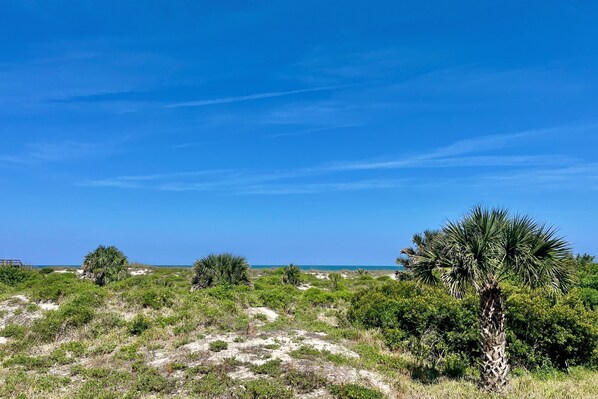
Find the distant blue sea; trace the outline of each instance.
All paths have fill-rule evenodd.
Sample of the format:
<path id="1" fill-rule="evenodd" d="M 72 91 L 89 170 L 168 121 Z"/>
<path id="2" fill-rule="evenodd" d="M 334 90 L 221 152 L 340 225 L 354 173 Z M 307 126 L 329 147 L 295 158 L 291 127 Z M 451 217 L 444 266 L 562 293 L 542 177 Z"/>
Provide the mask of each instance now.
<path id="1" fill-rule="evenodd" d="M 345 270 L 350 271 L 360 269 L 364 269 L 369 271 L 382 270 L 402 270 L 402 266 L 392 265 L 371 265 L 367 266 L 351 265 L 297 265 L 303 270 L 333 271 L 338 271 Z M 191 265 L 148 265 L 148 266 L 160 268 L 191 268 Z M 53 267 L 58 267 L 79 268 L 81 265 L 35 265 L 34 268 Z M 283 267 L 283 265 L 252 265 L 252 268 L 257 269 L 266 269 Z"/>

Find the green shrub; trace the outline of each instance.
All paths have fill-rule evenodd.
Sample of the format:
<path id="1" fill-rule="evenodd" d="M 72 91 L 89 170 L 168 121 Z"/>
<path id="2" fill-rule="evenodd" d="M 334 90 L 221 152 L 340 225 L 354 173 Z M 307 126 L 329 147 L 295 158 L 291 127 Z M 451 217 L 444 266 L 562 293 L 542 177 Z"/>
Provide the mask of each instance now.
<path id="1" fill-rule="evenodd" d="M 67 300 L 63 302 L 58 310 L 50 312 L 46 312 L 43 318 L 36 320 L 32 325 L 31 332 L 34 336 L 43 341 L 47 341 L 55 339 L 61 334 L 66 334 L 69 328 L 76 328 L 84 325 L 93 320 L 96 311 L 103 302 L 105 294 L 97 288 L 93 289 L 88 289 L 75 294 Z"/>
<path id="2" fill-rule="evenodd" d="M 215 352 L 219 352 L 228 349 L 228 343 L 225 341 L 221 340 L 218 340 L 210 342 L 209 347 L 210 351 Z"/>
<path id="3" fill-rule="evenodd" d="M 294 358 L 301 359 L 309 359 L 319 357 L 321 356 L 322 352 L 310 345 L 303 345 L 298 348 L 290 352 L 289 355 Z"/>
<path id="4" fill-rule="evenodd" d="M 598 289 L 587 287 L 582 287 L 580 290 L 580 295 L 583 302 L 586 307 L 591 310 L 598 311 Z"/>
<path id="5" fill-rule="evenodd" d="M 223 396 L 235 386 L 235 382 L 227 375 L 225 371 L 217 370 L 210 370 L 198 380 L 193 382 L 191 389 L 193 393 L 197 394 L 201 398 L 210 399 L 224 397 L 230 397 L 228 396 Z"/>
<path id="6" fill-rule="evenodd" d="M 383 399 L 384 395 L 379 391 L 363 387 L 359 385 L 355 384 L 347 384 L 345 385 L 333 385 L 329 388 L 331 394 L 338 399 Z"/>
<path id="7" fill-rule="evenodd" d="M 96 284 L 102 286 L 108 283 L 121 280 L 129 276 L 128 269 L 128 261 L 126 256 L 114 246 L 107 247 L 100 245 L 95 251 L 88 253 L 84 259 L 82 267 L 84 277 L 89 278 Z"/>
<path id="8" fill-rule="evenodd" d="M 133 366 L 133 371 L 137 372 L 137 378 L 133 390 L 144 393 L 167 393 L 171 391 L 172 385 L 166 378 L 159 374 L 159 372 L 154 368 L 136 362 Z"/>
<path id="9" fill-rule="evenodd" d="M 42 274 L 49 274 L 54 272 L 54 269 L 49 267 L 46 267 L 39 269 L 39 273 Z"/>
<path id="10" fill-rule="evenodd" d="M 8 324 L 1 330 L 0 331 L 0 336 L 9 338 L 10 337 L 18 339 L 22 338 L 25 334 L 27 330 L 27 328 L 23 326 L 14 324 Z"/>
<path id="11" fill-rule="evenodd" d="M 328 277 L 329 277 L 331 287 L 332 291 L 336 291 L 341 289 L 345 287 L 343 283 L 344 279 L 339 273 L 330 273 Z"/>
<path id="12" fill-rule="evenodd" d="M 460 378 L 465 376 L 470 364 L 468 357 L 462 354 L 456 353 L 449 353 L 443 360 L 442 368 L 441 372 L 445 375 L 452 378 Z"/>
<path id="13" fill-rule="evenodd" d="M 287 388 L 282 386 L 275 381 L 262 379 L 259 379 L 250 381 L 245 384 L 245 389 L 238 398 L 245 399 L 289 399 L 293 397 L 292 391 Z"/>
<path id="14" fill-rule="evenodd" d="M 175 294 L 172 288 L 154 287 L 135 287 L 128 290 L 123 293 L 123 297 L 129 304 L 143 307 L 144 308 L 150 308 L 159 310 L 165 307 L 170 307 L 173 303 Z"/>
<path id="15" fill-rule="evenodd" d="M 292 264 L 284 267 L 282 276 L 281 280 L 283 284 L 289 284 L 295 286 L 299 286 L 301 283 L 301 271 L 299 267 Z"/>
<path id="16" fill-rule="evenodd" d="M 80 281 L 74 273 L 52 273 L 45 275 L 40 275 L 38 279 L 31 283 L 31 292 L 30 299 L 34 301 L 60 301 L 64 298 L 91 288 L 94 285 L 88 281 Z"/>
<path id="17" fill-rule="evenodd" d="M 15 286 L 19 284 L 30 280 L 34 278 L 34 273 L 31 271 L 23 268 L 10 266 L 0 266 L 0 283 L 5 284 L 11 286 Z"/>
<path id="18" fill-rule="evenodd" d="M 413 367 L 419 370 L 440 370 L 447 354 L 468 353 L 467 360 L 472 363 L 476 360 L 479 352 L 477 342 L 477 317 L 478 301 L 474 296 L 468 296 L 460 301 L 450 296 L 441 287 L 418 287 L 414 282 L 392 282 L 373 289 L 362 290 L 355 295 L 348 313 L 349 320 L 359 326 L 370 328 L 380 328 L 386 344 L 392 349 L 407 349 L 415 356 Z"/>
<path id="19" fill-rule="evenodd" d="M 281 375 L 281 359 L 274 359 L 264 363 L 260 365 L 251 365 L 250 368 L 255 374 L 265 374 L 274 377 Z"/>
<path id="20" fill-rule="evenodd" d="M 195 262 L 193 266 L 194 270 L 194 276 L 192 282 L 193 286 L 200 289 L 212 287 L 218 285 L 246 285 L 250 284 L 250 279 L 249 272 L 250 266 L 244 257 L 237 256 L 227 253 L 222 254 L 211 254 Z"/>
<path id="21" fill-rule="evenodd" d="M 296 297 L 299 295 L 299 291 L 292 286 L 282 286 L 284 287 L 279 287 L 262 290 L 257 291 L 258 297 L 263 303 L 266 306 L 273 309 L 287 309 L 291 303 L 295 301 Z"/>
<path id="22" fill-rule="evenodd" d="M 45 370 L 51 365 L 45 357 L 30 356 L 19 354 L 7 360 L 3 363 L 4 367 L 20 366 L 28 370 Z"/>
<path id="23" fill-rule="evenodd" d="M 145 331 L 151 327 L 151 321 L 146 316 L 142 315 L 136 315 L 131 321 L 129 325 L 129 333 L 133 335 L 141 335 Z"/>
<path id="24" fill-rule="evenodd" d="M 283 380 L 286 385 L 294 389 L 297 393 L 302 394 L 310 393 L 315 390 L 327 386 L 327 379 L 314 372 L 309 371 L 305 372 L 295 370 L 291 370 L 284 375 Z"/>
<path id="25" fill-rule="evenodd" d="M 557 301 L 540 291 L 535 291 L 527 289 L 513 289 L 506 301 L 506 306 L 508 311 L 507 322 L 507 332 L 510 361 L 514 365 L 528 368 L 549 367 L 566 368 L 571 366 L 589 364 L 593 361 L 593 352 L 598 348 L 598 313 L 587 309 L 584 305 L 578 290 L 574 290 Z"/>
<path id="26" fill-rule="evenodd" d="M 51 354 L 49 358 L 54 362 L 62 365 L 69 364 L 75 362 L 77 358 L 81 357 L 85 352 L 85 346 L 81 342 L 75 341 L 65 343 L 61 344 L 59 348 L 55 349 Z"/>
<path id="27" fill-rule="evenodd" d="M 312 305 L 318 306 L 327 305 L 334 303 L 335 299 L 335 295 L 329 292 L 321 290 L 322 289 L 312 287 L 305 291 L 303 295 L 305 299 Z"/>
<path id="28" fill-rule="evenodd" d="M 357 326 L 380 329 L 385 342 L 390 348 L 408 350 L 415 356 L 411 366 L 414 376 L 427 379 L 442 374 L 452 377 L 461 377 L 480 358 L 477 343 L 478 325 L 477 318 L 478 300 L 470 293 L 462 300 L 453 299 L 441 287 L 419 287 L 409 280 L 360 291 L 354 295 L 348 314 L 349 320 Z M 509 361 L 513 366 L 527 368 L 550 367 L 564 368 L 575 365 L 592 365 L 596 358 L 595 351 L 598 344 L 598 314 L 584 306 L 580 290 L 575 290 L 563 297 L 556 299 L 543 291 L 520 288 L 505 283 L 504 288 L 507 313 L 507 336 Z"/>

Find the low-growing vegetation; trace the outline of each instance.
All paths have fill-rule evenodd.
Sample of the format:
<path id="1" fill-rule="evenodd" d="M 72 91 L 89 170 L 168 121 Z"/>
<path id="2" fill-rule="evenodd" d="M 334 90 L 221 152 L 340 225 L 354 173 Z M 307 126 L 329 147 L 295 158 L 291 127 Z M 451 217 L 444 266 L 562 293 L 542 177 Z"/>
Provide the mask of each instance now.
<path id="1" fill-rule="evenodd" d="M 69 270 L 44 271 L 17 269 L 1 274 L 0 299 L 0 398 L 285 398 L 318 397 L 324 399 L 367 398 L 496 398 L 478 389 L 480 349 L 478 345 L 479 298 L 471 287 L 460 299 L 451 296 L 444 286 L 419 285 L 407 271 L 405 278 L 398 282 L 391 271 L 299 272 L 300 286 L 283 280 L 285 269 L 245 269 L 248 275 L 238 280 L 224 280 L 193 291 L 197 270 L 148 268 L 149 272 L 99 286 Z M 568 256 L 565 260 L 574 274 L 571 290 L 558 296 L 548 289 L 528 287 L 515 279 L 501 282 L 506 316 L 505 330 L 511 387 L 501 398 L 597 397 L 598 337 L 598 312 L 592 299 L 598 269 L 590 256 Z"/>

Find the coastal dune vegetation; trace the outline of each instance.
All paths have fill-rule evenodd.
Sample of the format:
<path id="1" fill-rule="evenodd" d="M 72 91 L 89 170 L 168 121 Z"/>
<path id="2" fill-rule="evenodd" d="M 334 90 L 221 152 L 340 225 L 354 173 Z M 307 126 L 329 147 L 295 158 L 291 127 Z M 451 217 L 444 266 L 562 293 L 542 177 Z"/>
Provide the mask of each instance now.
<path id="1" fill-rule="evenodd" d="M 413 248 L 406 248 L 398 261 L 406 267 L 397 273 L 359 270 L 336 273 L 302 271 L 297 266 L 252 270 L 245 258 L 230 254 L 213 254 L 198 260 L 192 269 L 160 268 L 129 264 L 125 255 L 114 247 L 100 247 L 86 256 L 80 272 L 62 268 L 27 269 L 0 267 L 0 398 L 338 398 L 342 399 L 407 398 L 598 398 L 598 264 L 591 255 L 571 255 L 567 245 L 553 230 L 526 218 L 512 217 L 502 211 L 477 208 L 460 220 L 414 237 Z M 491 306 L 498 318 L 490 340 L 506 358 L 497 360 L 499 378 L 488 382 L 484 351 L 496 349 L 479 334 L 487 311 L 484 290 L 492 285 Z M 516 260 L 507 262 L 508 254 L 516 254 Z"/>

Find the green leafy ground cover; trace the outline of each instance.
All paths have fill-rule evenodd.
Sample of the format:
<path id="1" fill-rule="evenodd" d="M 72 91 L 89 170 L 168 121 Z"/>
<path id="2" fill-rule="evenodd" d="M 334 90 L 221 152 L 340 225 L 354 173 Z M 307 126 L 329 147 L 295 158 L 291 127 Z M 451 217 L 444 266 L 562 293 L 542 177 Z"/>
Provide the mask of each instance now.
<path id="1" fill-rule="evenodd" d="M 451 297 L 440 287 L 420 287 L 410 280 L 398 282 L 383 273 L 344 272 L 328 276 L 306 273 L 299 275 L 300 285 L 283 284 L 283 269 L 251 271 L 252 285 L 220 286 L 192 291 L 193 270 L 142 268 L 150 273 L 132 276 L 100 287 L 72 272 L 0 269 L 0 389 L 1 398 L 231 398 L 478 398 L 482 397 L 531 398 L 598 398 L 597 370 L 598 351 L 597 268 L 591 259 L 577 259 L 578 279 L 576 288 L 561 298 L 508 283 L 506 291 L 511 389 L 501 397 L 480 393 L 476 387 L 478 350 L 477 343 L 477 302 L 472 294 L 459 301 Z"/>

